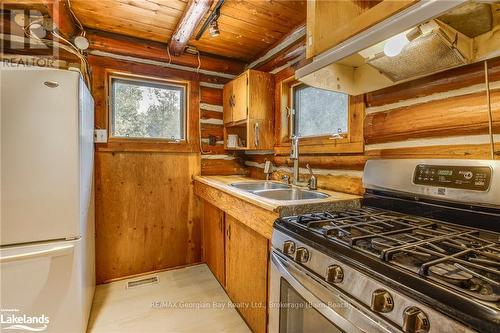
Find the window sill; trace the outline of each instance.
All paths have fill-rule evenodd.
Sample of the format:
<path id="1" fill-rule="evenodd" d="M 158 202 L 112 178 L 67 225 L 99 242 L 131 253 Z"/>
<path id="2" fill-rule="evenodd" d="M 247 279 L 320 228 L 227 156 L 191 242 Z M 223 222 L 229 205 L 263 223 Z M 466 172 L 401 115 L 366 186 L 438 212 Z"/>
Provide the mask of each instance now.
<path id="1" fill-rule="evenodd" d="M 170 152 L 185 153 L 189 153 L 200 152 L 198 143 L 183 142 L 178 143 L 158 140 L 145 141 L 147 140 L 127 140 L 111 141 L 111 140 L 107 143 L 95 143 L 95 152 L 153 152 L 166 153 Z"/>

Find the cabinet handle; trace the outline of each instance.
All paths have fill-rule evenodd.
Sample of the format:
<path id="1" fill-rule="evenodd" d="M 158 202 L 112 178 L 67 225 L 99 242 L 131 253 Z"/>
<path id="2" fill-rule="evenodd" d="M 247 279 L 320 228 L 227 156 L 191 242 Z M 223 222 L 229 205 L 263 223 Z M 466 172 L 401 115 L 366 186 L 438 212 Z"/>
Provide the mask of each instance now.
<path id="1" fill-rule="evenodd" d="M 229 224 L 226 231 L 228 239 L 231 239 L 231 225 Z"/>
<path id="2" fill-rule="evenodd" d="M 235 107 L 236 105 L 236 98 L 234 94 L 232 96 L 232 101 L 233 105 L 231 106 Z"/>
<path id="3" fill-rule="evenodd" d="M 260 141 L 260 137 L 259 123 L 255 123 L 254 126 L 254 145 L 255 147 L 259 147 Z"/>

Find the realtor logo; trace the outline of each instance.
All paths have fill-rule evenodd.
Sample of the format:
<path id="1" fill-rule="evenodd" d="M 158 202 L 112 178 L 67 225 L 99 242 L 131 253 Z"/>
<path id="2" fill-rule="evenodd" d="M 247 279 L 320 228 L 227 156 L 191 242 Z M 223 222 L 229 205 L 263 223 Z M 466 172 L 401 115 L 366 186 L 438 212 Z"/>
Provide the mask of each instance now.
<path id="1" fill-rule="evenodd" d="M 0 309 L 0 323 L 2 331 L 7 330 L 21 330 L 35 332 L 41 332 L 47 330 L 50 321 L 49 317 L 43 314 L 39 315 L 28 315 L 21 313 L 19 309 Z"/>

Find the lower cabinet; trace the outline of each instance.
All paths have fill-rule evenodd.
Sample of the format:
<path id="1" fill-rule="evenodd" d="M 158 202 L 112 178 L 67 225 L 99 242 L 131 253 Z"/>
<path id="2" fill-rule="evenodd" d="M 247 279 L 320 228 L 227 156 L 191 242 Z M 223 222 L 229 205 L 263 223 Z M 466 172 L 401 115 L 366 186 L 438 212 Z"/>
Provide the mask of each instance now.
<path id="1" fill-rule="evenodd" d="M 220 283 L 224 286 L 225 284 L 225 241 L 224 212 L 207 202 L 204 202 L 203 207 L 203 251 L 204 259 L 210 269 Z"/>
<path id="2" fill-rule="evenodd" d="M 267 325 L 268 275 L 269 255 L 269 244 L 268 239 L 211 204 L 204 200 L 203 207 L 203 251 L 205 261 L 219 282 L 223 285 L 231 300 L 254 333 L 265 333 Z"/>
<path id="3" fill-rule="evenodd" d="M 231 299 L 236 305 L 239 311 L 253 332 L 260 333 L 266 332 L 267 317 L 268 253 L 268 240 L 264 237 L 232 217 L 226 213 L 226 289 Z"/>

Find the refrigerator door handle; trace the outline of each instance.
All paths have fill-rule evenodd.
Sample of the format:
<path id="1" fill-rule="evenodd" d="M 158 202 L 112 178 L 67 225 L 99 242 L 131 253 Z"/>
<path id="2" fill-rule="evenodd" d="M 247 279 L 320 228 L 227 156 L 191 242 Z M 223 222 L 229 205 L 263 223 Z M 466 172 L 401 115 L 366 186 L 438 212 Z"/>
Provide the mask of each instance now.
<path id="1" fill-rule="evenodd" d="M 0 263 L 14 262 L 24 260 L 47 256 L 51 257 L 67 255 L 73 252 L 74 248 L 73 244 L 68 245 L 57 245 L 47 249 L 37 251 L 33 251 L 19 254 L 9 255 L 0 257 Z"/>

